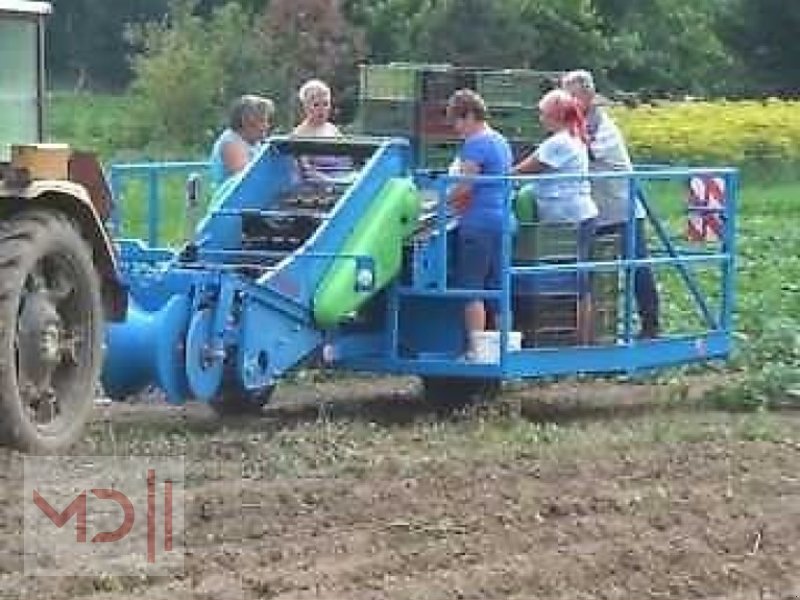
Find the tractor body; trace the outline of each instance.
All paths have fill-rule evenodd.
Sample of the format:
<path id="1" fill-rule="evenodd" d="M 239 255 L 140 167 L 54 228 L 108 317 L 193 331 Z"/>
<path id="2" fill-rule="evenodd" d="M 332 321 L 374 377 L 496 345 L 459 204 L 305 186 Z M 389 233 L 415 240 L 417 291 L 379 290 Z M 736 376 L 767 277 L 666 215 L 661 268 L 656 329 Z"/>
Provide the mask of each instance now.
<path id="1" fill-rule="evenodd" d="M 54 451 L 73 443 L 79 436 L 94 404 L 95 387 L 102 362 L 102 348 L 105 320 L 125 318 L 127 296 L 118 279 L 114 250 L 103 223 L 111 198 L 97 161 L 90 155 L 75 153 L 65 146 L 42 143 L 44 131 L 44 27 L 50 3 L 0 0 L 0 139 L 0 347 L 0 442 L 25 450 Z"/>

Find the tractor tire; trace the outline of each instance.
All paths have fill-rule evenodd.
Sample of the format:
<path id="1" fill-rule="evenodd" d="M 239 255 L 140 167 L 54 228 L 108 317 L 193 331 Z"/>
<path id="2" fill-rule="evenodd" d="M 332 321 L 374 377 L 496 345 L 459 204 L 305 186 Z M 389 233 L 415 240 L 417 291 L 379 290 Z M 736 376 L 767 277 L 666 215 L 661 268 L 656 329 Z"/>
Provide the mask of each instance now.
<path id="1" fill-rule="evenodd" d="M 93 262 L 91 249 L 72 222 L 63 215 L 47 210 L 35 209 L 16 214 L 0 224 L 0 443 L 30 453 L 50 453 L 65 449 L 78 440 L 94 406 L 95 385 L 101 368 L 104 318 L 99 279 Z"/>
<path id="2" fill-rule="evenodd" d="M 438 376 L 422 377 L 423 393 L 425 400 L 431 404 L 444 409 L 453 410 L 483 402 L 493 400 L 501 393 L 502 383 L 500 379 Z"/>
<path id="3" fill-rule="evenodd" d="M 274 385 L 255 392 L 250 392 L 242 389 L 238 386 L 232 385 L 224 387 L 219 396 L 210 402 L 212 408 L 220 418 L 224 418 L 242 416 L 258 416 L 262 414 L 264 406 L 268 404 L 275 389 Z"/>

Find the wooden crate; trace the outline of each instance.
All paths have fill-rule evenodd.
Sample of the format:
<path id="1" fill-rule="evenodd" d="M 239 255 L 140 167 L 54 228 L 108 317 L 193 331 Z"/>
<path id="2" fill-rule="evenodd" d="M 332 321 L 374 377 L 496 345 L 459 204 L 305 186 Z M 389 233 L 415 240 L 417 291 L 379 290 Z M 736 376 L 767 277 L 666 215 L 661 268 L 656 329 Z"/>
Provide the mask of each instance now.
<path id="1" fill-rule="evenodd" d="M 443 140 L 457 140 L 458 136 L 452 124 L 447 117 L 447 102 L 437 101 L 425 101 L 421 103 L 420 112 L 420 124 L 419 131 L 415 132 L 419 137 Z"/>
<path id="2" fill-rule="evenodd" d="M 69 180 L 69 163 L 71 152 L 69 146 L 65 144 L 50 144 L 41 143 L 35 144 L 11 145 L 11 166 L 16 169 L 22 169 L 26 170 L 30 178 L 36 180 Z"/>
<path id="3" fill-rule="evenodd" d="M 577 255 L 577 229 L 575 225 L 568 223 L 559 223 L 545 224 L 538 222 L 521 222 L 515 238 L 514 253 L 514 261 L 523 264 L 544 261 L 574 260 Z"/>
<path id="4" fill-rule="evenodd" d="M 597 343 L 610 343 L 616 340 L 618 331 L 620 296 L 621 289 L 620 284 L 621 273 L 619 269 L 611 271 L 597 271 L 592 274 L 592 296 L 594 305 L 595 323 L 595 334 Z M 609 261 L 618 260 L 621 255 L 621 239 L 619 234 L 609 234 L 594 237 L 591 258 L 596 261 Z"/>

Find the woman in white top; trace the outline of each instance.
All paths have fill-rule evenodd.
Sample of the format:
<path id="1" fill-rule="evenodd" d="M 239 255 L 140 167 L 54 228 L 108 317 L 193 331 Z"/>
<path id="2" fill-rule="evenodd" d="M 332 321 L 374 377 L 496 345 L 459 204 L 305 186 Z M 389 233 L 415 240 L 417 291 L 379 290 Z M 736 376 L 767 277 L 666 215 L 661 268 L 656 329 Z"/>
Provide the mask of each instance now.
<path id="1" fill-rule="evenodd" d="M 576 100 L 564 90 L 556 89 L 547 93 L 538 103 L 540 122 L 552 134 L 529 156 L 516 165 L 511 172 L 515 174 L 574 174 L 579 176 L 588 176 L 589 170 L 589 161 L 586 130 L 582 112 Z M 573 223 L 577 225 L 577 259 L 582 262 L 589 259 L 598 214 L 598 210 L 591 196 L 591 187 L 588 177 L 580 177 L 574 179 L 537 181 L 533 185 L 539 222 L 548 223 Z M 590 289 L 588 272 L 578 273 L 578 332 L 581 343 L 591 342 L 592 320 Z"/>

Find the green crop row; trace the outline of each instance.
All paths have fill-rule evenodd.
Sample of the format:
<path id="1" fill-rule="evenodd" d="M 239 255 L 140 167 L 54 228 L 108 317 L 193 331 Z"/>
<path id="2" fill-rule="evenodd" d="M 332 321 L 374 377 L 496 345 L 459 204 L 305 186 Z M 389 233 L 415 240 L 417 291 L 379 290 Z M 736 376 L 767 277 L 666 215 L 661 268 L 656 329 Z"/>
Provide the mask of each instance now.
<path id="1" fill-rule="evenodd" d="M 662 161 L 702 166 L 775 167 L 795 167 L 800 165 L 800 101 L 770 100 L 765 101 L 703 102 L 672 103 L 632 108 L 614 107 L 612 112 L 626 137 L 635 162 Z"/>

